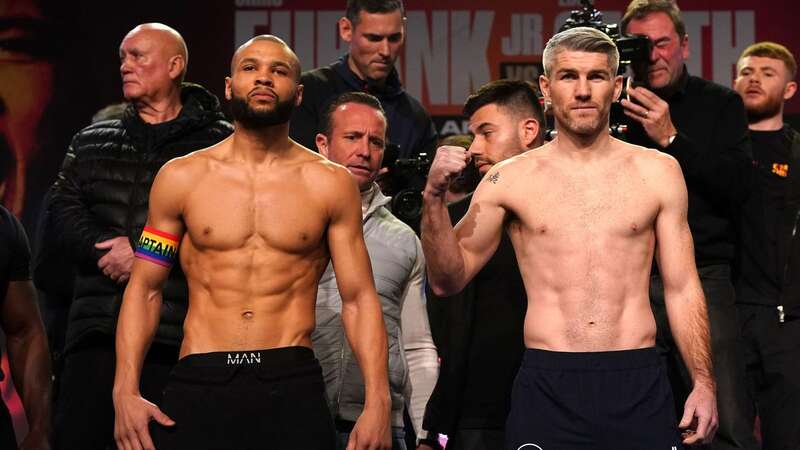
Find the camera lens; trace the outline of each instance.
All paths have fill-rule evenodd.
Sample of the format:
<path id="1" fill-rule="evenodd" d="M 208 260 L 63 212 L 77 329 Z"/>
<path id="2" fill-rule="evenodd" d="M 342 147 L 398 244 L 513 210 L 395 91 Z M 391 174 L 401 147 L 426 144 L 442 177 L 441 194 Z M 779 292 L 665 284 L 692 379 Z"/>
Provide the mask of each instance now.
<path id="1" fill-rule="evenodd" d="M 422 212 L 422 198 L 421 193 L 417 190 L 411 189 L 407 189 L 399 192 L 395 195 L 392 201 L 392 213 L 404 222 L 414 221 L 420 217 Z"/>

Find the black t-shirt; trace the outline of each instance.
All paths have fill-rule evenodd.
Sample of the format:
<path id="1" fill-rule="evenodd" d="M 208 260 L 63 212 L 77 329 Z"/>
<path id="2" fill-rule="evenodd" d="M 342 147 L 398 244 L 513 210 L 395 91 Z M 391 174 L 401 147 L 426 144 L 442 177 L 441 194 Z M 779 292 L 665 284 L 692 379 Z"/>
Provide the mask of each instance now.
<path id="1" fill-rule="evenodd" d="M 428 287 L 427 296 L 432 331 L 442 362 L 439 378 L 427 406 L 423 427 L 429 430 L 450 433 L 459 428 L 503 428 L 510 410 L 511 390 L 525 351 L 523 331 L 527 305 L 527 296 L 515 253 L 508 234 L 504 232 L 495 253 L 460 293 L 448 298 L 438 298 Z M 454 224 L 465 215 L 472 198 L 472 194 L 448 206 L 450 217 Z"/>
<path id="2" fill-rule="evenodd" d="M 0 205 L 0 291 L 3 295 L 0 299 L 0 306 L 4 303 L 9 282 L 27 280 L 31 279 L 30 270 L 30 250 L 28 240 L 21 224 L 18 219 Z"/>
<path id="3" fill-rule="evenodd" d="M 743 223 L 741 229 L 740 286 L 740 303 L 763 304 L 773 306 L 777 304 L 783 279 L 783 272 L 786 261 L 780 258 L 788 252 L 778 252 L 780 223 L 786 203 L 786 185 L 790 168 L 791 152 L 791 145 L 784 130 L 774 131 L 751 131 L 754 158 L 758 167 L 753 193 L 743 209 Z"/>
<path id="4" fill-rule="evenodd" d="M 20 221 L 0 205 L 0 294 L 0 316 L 5 302 L 9 282 L 30 280 L 30 250 L 28 241 Z M 4 374 L 0 369 L 0 380 L 4 380 Z"/>

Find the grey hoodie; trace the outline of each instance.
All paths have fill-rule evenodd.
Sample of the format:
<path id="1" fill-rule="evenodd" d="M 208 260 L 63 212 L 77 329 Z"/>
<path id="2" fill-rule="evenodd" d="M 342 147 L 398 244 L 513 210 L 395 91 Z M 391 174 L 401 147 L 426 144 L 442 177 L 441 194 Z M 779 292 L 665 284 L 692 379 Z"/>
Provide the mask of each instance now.
<path id="1" fill-rule="evenodd" d="M 425 306 L 425 271 L 424 258 L 419 240 L 411 229 L 390 213 L 385 205 L 390 201 L 375 184 L 372 189 L 362 194 L 363 206 L 364 236 L 372 267 L 377 291 L 381 304 L 388 337 L 389 382 L 392 405 L 392 427 L 403 427 L 403 408 L 409 404 L 409 413 L 419 439 L 427 436 L 420 428 L 425 406 L 438 377 L 437 353 L 432 339 Z M 335 419 L 356 421 L 364 407 L 364 383 L 362 374 L 342 327 L 341 314 L 342 305 L 332 265 L 329 264 L 319 283 L 316 308 L 316 328 L 312 336 L 314 351 L 322 366 L 330 409 Z"/>

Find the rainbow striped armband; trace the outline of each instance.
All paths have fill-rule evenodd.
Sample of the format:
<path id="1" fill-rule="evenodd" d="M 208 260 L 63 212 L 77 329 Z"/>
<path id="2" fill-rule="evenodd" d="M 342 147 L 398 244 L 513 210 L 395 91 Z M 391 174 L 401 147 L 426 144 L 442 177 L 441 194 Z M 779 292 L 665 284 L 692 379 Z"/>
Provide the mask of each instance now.
<path id="1" fill-rule="evenodd" d="M 168 268 L 172 266 L 177 257 L 178 241 L 178 237 L 168 233 L 145 226 L 137 244 L 135 255 L 137 257 Z"/>

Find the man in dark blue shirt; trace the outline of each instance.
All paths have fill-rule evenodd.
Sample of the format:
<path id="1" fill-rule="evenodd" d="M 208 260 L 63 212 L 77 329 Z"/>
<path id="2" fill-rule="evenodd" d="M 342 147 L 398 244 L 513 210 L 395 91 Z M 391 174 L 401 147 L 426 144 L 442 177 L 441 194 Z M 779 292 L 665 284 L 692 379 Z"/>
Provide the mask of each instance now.
<path id="1" fill-rule="evenodd" d="M 319 129 L 320 117 L 330 102 L 343 92 L 362 91 L 373 95 L 379 99 L 386 113 L 388 124 L 387 136 L 389 143 L 399 146 L 399 158 L 412 158 L 423 152 L 432 157 L 435 150 L 437 135 L 429 115 L 417 100 L 404 91 L 394 65 L 404 44 L 405 36 L 405 18 L 402 0 L 347 0 L 346 15 L 339 20 L 339 37 L 349 44 L 349 51 L 333 64 L 303 73 L 301 83 L 304 87 L 302 103 L 294 112 L 290 124 L 290 137 L 307 148 L 316 149 L 315 139 Z"/>

